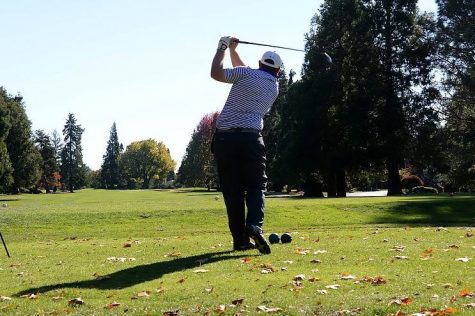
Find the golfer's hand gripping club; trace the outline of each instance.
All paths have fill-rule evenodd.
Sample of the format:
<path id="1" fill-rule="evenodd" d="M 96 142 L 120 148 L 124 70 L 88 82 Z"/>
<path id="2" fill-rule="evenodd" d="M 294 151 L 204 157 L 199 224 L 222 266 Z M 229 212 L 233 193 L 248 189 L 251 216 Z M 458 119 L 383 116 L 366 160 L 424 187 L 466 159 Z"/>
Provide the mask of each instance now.
<path id="1" fill-rule="evenodd" d="M 218 50 L 225 51 L 229 46 L 231 41 L 231 37 L 229 36 L 224 36 L 220 38 L 218 45 Z"/>

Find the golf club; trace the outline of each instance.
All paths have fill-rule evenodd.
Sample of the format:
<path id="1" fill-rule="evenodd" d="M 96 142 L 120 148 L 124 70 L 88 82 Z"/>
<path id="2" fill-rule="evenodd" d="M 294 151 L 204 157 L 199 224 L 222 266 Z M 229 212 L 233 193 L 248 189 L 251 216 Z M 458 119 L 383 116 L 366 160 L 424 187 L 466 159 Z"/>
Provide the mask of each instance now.
<path id="1" fill-rule="evenodd" d="M 0 239 L 1 239 L 3 244 L 8 257 L 10 257 L 10 255 L 5 242 L 1 233 L 0 231 Z"/>
<path id="2" fill-rule="evenodd" d="M 267 44 L 258 43 L 246 41 L 238 40 L 238 43 L 243 44 L 247 44 L 260 46 L 264 46 L 268 47 L 277 48 L 295 51 L 304 52 L 305 52 L 305 50 L 292 48 L 280 46 L 273 45 Z M 332 60 L 330 56 L 327 53 L 323 52 L 322 54 L 324 55 L 325 59 L 325 60 L 328 64 L 332 64 Z"/>

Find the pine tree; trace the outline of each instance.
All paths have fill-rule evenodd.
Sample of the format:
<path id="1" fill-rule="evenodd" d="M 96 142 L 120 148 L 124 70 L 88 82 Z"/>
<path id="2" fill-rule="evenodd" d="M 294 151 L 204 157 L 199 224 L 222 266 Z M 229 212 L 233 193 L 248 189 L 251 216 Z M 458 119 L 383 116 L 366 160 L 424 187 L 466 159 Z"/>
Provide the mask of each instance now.
<path id="1" fill-rule="evenodd" d="M 10 124 L 10 111 L 7 103 L 8 99 L 5 90 L 0 86 L 0 192 L 6 192 L 9 187 L 13 181 L 12 174 L 13 171 L 11 163 L 6 144 L 6 139 L 8 135 L 11 125 Z"/>
<path id="2" fill-rule="evenodd" d="M 42 130 L 36 130 L 35 133 L 35 142 L 40 154 L 42 158 L 41 173 L 41 184 L 46 191 L 46 193 L 51 193 L 51 186 L 53 186 L 56 181 L 55 176 L 55 172 L 59 171 L 59 167 L 56 163 L 55 152 L 50 137 Z"/>
<path id="3" fill-rule="evenodd" d="M 120 156 L 123 151 L 123 146 L 119 143 L 116 125 L 115 121 L 111 128 L 110 132 L 110 136 L 107 145 L 106 152 L 103 157 L 103 162 L 101 168 L 101 178 L 102 184 L 106 189 L 111 189 L 119 187 L 121 178 L 120 171 L 119 162 Z"/>
<path id="4" fill-rule="evenodd" d="M 64 143 L 61 153 L 61 171 L 62 181 L 66 186 L 70 192 L 74 192 L 74 189 L 80 188 L 85 182 L 85 166 L 82 159 L 82 150 L 81 141 L 84 130 L 77 122 L 73 113 L 69 113 L 65 125 L 63 129 Z"/>
<path id="5" fill-rule="evenodd" d="M 40 169 L 41 157 L 33 142 L 33 137 L 31 129 L 31 123 L 28 118 L 22 102 L 23 98 L 20 96 L 11 97 L 4 95 L 8 102 L 7 102 L 10 112 L 10 122 L 11 126 L 6 139 L 6 144 L 11 163 L 13 170 L 12 175 L 13 181 L 10 187 L 9 191 L 14 194 L 19 193 L 21 188 L 29 189 L 36 185 L 40 175 Z"/>

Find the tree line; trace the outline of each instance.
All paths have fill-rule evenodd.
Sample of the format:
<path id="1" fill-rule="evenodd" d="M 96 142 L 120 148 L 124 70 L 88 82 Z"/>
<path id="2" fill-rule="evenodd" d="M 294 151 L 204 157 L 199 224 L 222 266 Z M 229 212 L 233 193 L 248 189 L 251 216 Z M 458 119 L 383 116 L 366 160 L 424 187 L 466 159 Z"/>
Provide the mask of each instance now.
<path id="1" fill-rule="evenodd" d="M 294 81 L 295 72 L 283 73 L 279 79 L 280 95 L 265 120 L 264 136 L 268 154 L 267 168 L 270 189 L 281 191 L 284 187 L 301 189 L 309 196 L 321 196 L 324 190 L 329 196 L 346 196 L 347 190 L 387 188 L 389 195 L 401 194 L 411 182 L 448 191 L 475 190 L 475 110 L 474 93 L 475 79 L 474 0 L 437 0 L 438 9 L 437 16 L 419 11 L 415 0 L 326 0 L 311 21 L 310 31 L 306 34 L 305 60 L 300 80 Z M 207 114 L 194 132 L 178 174 L 178 180 L 185 185 L 207 185 L 213 166 L 212 156 L 207 150 L 210 141 L 209 128 L 202 127 L 210 119 Z M 327 52 L 334 60 L 332 66 L 326 63 L 322 52 Z"/>
<path id="2" fill-rule="evenodd" d="M 108 188 L 147 188 L 164 183 L 174 175 L 175 163 L 172 159 L 168 149 L 163 143 L 150 139 L 133 142 L 124 150 L 123 146 L 119 143 L 115 122 L 112 126 L 101 169 L 96 171 L 91 170 L 83 161 L 82 146 L 82 136 L 84 131 L 73 113 L 69 113 L 62 131 L 62 136 L 55 130 L 51 135 L 42 130 L 32 131 L 31 123 L 27 116 L 23 102 L 23 98 L 19 95 L 13 96 L 0 86 L 0 193 L 6 193 L 17 194 L 23 192 L 39 193 L 43 189 L 47 194 L 59 190 L 72 192 L 85 187 Z"/>

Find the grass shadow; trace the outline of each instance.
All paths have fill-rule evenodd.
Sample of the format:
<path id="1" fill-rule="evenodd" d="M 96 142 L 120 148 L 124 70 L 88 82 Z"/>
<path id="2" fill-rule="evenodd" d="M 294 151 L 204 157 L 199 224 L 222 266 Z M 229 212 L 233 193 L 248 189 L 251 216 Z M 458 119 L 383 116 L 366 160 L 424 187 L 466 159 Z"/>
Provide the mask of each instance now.
<path id="1" fill-rule="evenodd" d="M 414 198 L 388 204 L 387 209 L 382 210 L 379 214 L 375 215 L 371 223 L 384 224 L 418 225 L 439 226 L 475 226 L 475 196 L 461 196 L 454 198 L 451 197 L 443 198 L 435 196 L 419 197 Z"/>
<path id="2" fill-rule="evenodd" d="M 108 275 L 110 278 L 99 280 L 88 280 L 60 283 L 30 288 L 15 294 L 15 296 L 20 296 L 35 293 L 43 293 L 58 289 L 67 288 L 97 289 L 108 290 L 126 288 L 138 284 L 160 278 L 166 274 L 181 271 L 199 266 L 203 267 L 206 264 L 221 261 L 241 258 L 249 256 L 249 254 L 231 255 L 232 251 L 224 251 L 222 252 L 208 253 L 182 258 L 177 258 L 172 260 L 136 266 L 114 272 Z"/>

